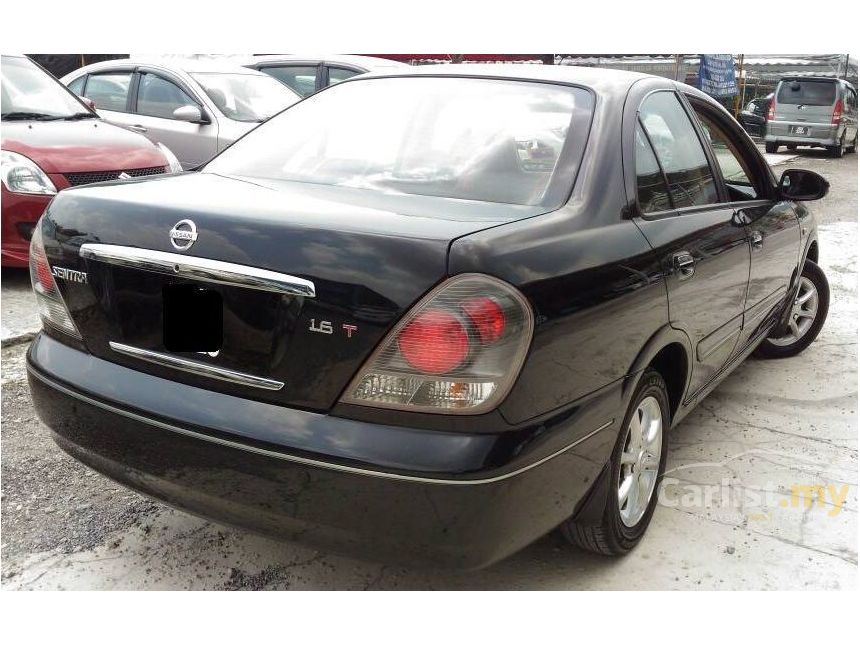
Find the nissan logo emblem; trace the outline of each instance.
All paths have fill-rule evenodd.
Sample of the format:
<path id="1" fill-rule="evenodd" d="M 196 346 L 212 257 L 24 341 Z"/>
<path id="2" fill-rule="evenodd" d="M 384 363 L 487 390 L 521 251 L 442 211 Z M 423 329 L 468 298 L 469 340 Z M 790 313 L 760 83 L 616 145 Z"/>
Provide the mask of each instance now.
<path id="1" fill-rule="evenodd" d="M 184 219 L 175 224 L 169 233 L 170 241 L 174 248 L 181 251 L 189 249 L 197 239 L 197 231 L 195 223 L 189 219 Z"/>

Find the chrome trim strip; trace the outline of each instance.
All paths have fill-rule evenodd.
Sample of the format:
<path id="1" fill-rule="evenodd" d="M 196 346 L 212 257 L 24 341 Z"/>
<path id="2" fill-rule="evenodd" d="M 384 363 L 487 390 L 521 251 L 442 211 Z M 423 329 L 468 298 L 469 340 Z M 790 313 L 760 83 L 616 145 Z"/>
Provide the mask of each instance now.
<path id="1" fill-rule="evenodd" d="M 281 390 L 285 383 L 278 381 L 243 373 L 180 357 L 135 347 L 111 341 L 109 345 L 112 350 L 125 355 L 164 366 L 174 368 L 200 376 L 212 378 L 247 386 L 270 390 Z"/>
<path id="2" fill-rule="evenodd" d="M 80 247 L 79 254 L 82 258 L 100 261 L 111 264 L 172 275 L 180 277 L 227 285 L 281 293 L 294 296 L 315 297 L 315 286 L 313 282 L 289 275 L 255 267 L 193 256 L 118 245 L 91 243 L 85 243 Z"/>
<path id="3" fill-rule="evenodd" d="M 131 411 L 97 400 L 68 388 L 40 373 L 28 363 L 27 368 L 29 373 L 49 386 L 77 399 L 100 408 L 161 429 L 228 447 L 287 461 L 351 474 L 418 483 L 449 485 L 478 485 L 498 482 L 519 475 L 560 455 L 604 430 L 614 423 L 614 418 L 565 447 L 533 463 L 508 473 L 489 478 L 469 480 L 461 480 L 413 476 L 348 466 L 301 457 L 208 435 L 185 428 L 146 417 Z"/>

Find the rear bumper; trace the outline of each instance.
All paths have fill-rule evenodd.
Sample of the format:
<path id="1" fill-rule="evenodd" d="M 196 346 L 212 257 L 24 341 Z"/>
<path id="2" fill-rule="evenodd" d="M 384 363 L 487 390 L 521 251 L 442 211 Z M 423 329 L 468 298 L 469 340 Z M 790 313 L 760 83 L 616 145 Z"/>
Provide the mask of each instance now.
<path id="1" fill-rule="evenodd" d="M 841 133 L 841 126 L 828 124 L 775 122 L 768 121 L 765 138 L 765 142 L 778 142 L 782 144 L 790 144 L 820 146 L 834 146 L 838 144 Z M 789 128 L 792 124 L 810 128 L 810 135 L 798 135 L 790 134 Z"/>
<path id="2" fill-rule="evenodd" d="M 50 195 L 24 195 L 7 191 L 4 184 L 2 188 L 2 266 L 21 267 L 28 267 L 29 249 L 29 237 L 25 237 L 25 232 L 30 233 L 52 198 Z"/>
<path id="3" fill-rule="evenodd" d="M 519 433 L 469 435 L 370 424 L 240 399 L 171 382 L 102 360 L 66 346 L 44 335 L 37 337 L 28 354 L 29 381 L 37 414 L 51 429 L 59 446 L 78 460 L 129 487 L 193 514 L 316 547 L 380 561 L 464 568 L 482 567 L 519 550 L 569 517 L 595 481 L 612 448 L 617 431 L 614 417 L 594 425 L 595 417 L 615 408 L 620 391 L 610 390 L 542 429 L 510 458 L 494 460 Z M 226 432 L 206 420 L 225 415 L 230 408 L 247 422 Z M 317 441 L 318 452 L 307 451 L 307 440 Z M 367 440 L 371 435 L 383 442 L 388 434 L 388 447 Z M 325 436 L 338 439 L 326 445 Z"/>

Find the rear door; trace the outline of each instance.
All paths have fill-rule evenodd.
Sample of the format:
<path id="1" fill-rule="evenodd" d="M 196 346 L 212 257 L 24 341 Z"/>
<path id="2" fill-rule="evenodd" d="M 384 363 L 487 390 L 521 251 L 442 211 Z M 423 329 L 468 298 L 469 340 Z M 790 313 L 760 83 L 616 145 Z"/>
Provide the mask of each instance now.
<path id="1" fill-rule="evenodd" d="M 681 97 L 672 90 L 664 90 L 648 94 L 639 106 L 634 144 L 638 192 L 639 216 L 634 219 L 660 258 L 666 278 L 670 324 L 687 333 L 694 351 L 691 381 L 688 391 L 693 396 L 715 378 L 732 354 L 741 331 L 750 264 L 746 228 L 733 219 L 734 209 L 722 201 L 721 189 L 702 140 Z"/>
<path id="2" fill-rule="evenodd" d="M 727 115 L 695 97 L 688 97 L 715 158 L 719 179 L 725 183 L 725 205 L 733 210 L 735 221 L 744 223 L 750 242 L 750 280 L 744 308 L 743 329 L 735 351 L 740 352 L 757 337 L 763 328 L 770 327 L 781 311 L 791 285 L 791 280 L 799 262 L 801 232 L 794 206 L 791 202 L 777 200 L 770 171 L 759 153 Z"/>
<path id="3" fill-rule="evenodd" d="M 839 92 L 838 82 L 834 80 L 783 80 L 777 89 L 774 125 L 775 129 L 774 134 L 795 138 L 809 137 L 815 139 L 827 139 L 832 137 L 832 116 Z"/>

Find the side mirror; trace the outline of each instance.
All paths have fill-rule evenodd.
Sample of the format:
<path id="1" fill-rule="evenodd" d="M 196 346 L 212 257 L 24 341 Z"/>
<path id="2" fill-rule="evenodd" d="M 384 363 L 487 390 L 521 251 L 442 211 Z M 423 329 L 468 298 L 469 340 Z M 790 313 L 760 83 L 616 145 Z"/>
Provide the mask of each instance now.
<path id="1" fill-rule="evenodd" d="M 197 106 L 186 105 L 173 110 L 173 118 L 182 121 L 193 123 L 207 123 L 210 121 L 205 118 L 201 111 Z"/>
<path id="2" fill-rule="evenodd" d="M 821 199 L 828 193 L 830 185 L 828 181 L 815 172 L 801 169 L 787 169 L 781 176 L 778 187 L 781 199 L 799 201 L 809 201 Z"/>
<path id="3" fill-rule="evenodd" d="M 94 111 L 96 110 L 96 106 L 95 102 L 91 99 L 86 97 L 78 97 L 87 107 Z"/>

